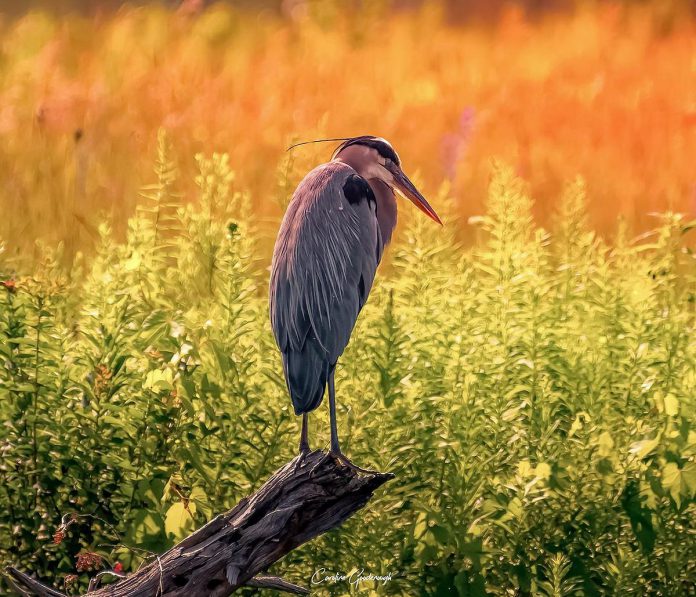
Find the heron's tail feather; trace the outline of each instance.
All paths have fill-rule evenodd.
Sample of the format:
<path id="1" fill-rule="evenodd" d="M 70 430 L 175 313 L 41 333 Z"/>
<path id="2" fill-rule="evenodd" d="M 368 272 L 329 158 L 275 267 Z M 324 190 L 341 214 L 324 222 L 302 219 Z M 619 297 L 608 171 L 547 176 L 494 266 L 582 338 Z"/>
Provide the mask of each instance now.
<path id="1" fill-rule="evenodd" d="M 296 415 L 309 412 L 317 408 L 322 402 L 331 366 L 323 350 L 312 341 L 307 339 L 301 351 L 290 350 L 283 354 L 283 362 L 285 377 Z"/>

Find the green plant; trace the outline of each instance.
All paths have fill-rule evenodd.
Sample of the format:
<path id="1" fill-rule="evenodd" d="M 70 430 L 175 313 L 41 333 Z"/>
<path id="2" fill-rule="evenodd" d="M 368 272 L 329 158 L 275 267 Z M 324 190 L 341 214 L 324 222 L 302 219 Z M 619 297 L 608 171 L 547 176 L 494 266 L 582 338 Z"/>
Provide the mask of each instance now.
<path id="1" fill-rule="evenodd" d="M 445 213 L 443 230 L 408 210 L 338 371 L 339 430 L 346 450 L 357 463 L 395 471 L 398 479 L 350 523 L 293 552 L 279 566 L 283 575 L 305 585 L 316 569 L 394 574 L 391 583 L 370 585 L 377 594 L 469 595 L 686 594 L 696 581 L 694 526 L 696 475 L 694 301 L 696 266 L 684 236 L 693 225 L 674 214 L 663 215 L 653 234 L 629 243 L 624 230 L 611 246 L 587 228 L 585 188 L 580 180 L 567 187 L 550 232 L 534 225 L 527 188 L 505 165 L 495 165 L 486 214 L 471 221 L 481 229 L 478 243 L 466 250 L 456 238 L 456 209 L 444 185 L 433 202 Z M 10 260 L 0 253 L 0 479 L 0 559 L 34 571 L 57 584 L 74 571 L 76 553 L 99 553 L 108 568 L 118 560 L 127 570 L 233 504 L 295 453 L 299 427 L 290 407 L 267 317 L 266 262 L 260 255 L 261 224 L 253 219 L 246 194 L 234 189 L 234 177 L 226 156 L 197 157 L 199 200 L 184 203 L 178 194 L 176 170 L 167 139 L 160 135 L 155 184 L 145 190 L 145 205 L 130 220 L 125 241 L 119 243 L 104 223 L 95 256 L 64 269 L 57 253 L 46 250 L 35 272 L 17 275 Z M 309 418 L 312 447 L 328 446 L 327 418 L 324 407 Z M 341 583 L 317 586 L 319 593 L 340 595 L 358 589 Z"/>

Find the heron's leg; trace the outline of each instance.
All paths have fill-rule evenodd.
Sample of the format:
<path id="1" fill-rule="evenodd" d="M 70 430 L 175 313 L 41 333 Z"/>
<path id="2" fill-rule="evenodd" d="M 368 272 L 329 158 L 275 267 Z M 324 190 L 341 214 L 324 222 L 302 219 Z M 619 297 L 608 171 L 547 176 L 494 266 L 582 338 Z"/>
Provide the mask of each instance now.
<path id="1" fill-rule="evenodd" d="M 300 437 L 299 450 L 300 454 L 304 454 L 310 451 L 308 440 L 308 413 L 303 413 L 302 420 L 301 439 Z"/>
<path id="2" fill-rule="evenodd" d="M 335 366 L 329 374 L 328 383 L 329 399 L 330 419 L 331 435 L 330 454 L 339 461 L 355 471 L 368 474 L 376 474 L 376 471 L 364 469 L 354 464 L 341 452 L 338 438 L 335 401 L 335 389 L 334 378 Z"/>
<path id="3" fill-rule="evenodd" d="M 335 454 L 341 454 L 338 437 L 336 416 L 335 397 L 335 386 L 334 379 L 335 367 L 332 367 L 329 375 L 328 382 L 329 401 L 330 419 L 331 440 L 330 447 L 331 452 Z"/>

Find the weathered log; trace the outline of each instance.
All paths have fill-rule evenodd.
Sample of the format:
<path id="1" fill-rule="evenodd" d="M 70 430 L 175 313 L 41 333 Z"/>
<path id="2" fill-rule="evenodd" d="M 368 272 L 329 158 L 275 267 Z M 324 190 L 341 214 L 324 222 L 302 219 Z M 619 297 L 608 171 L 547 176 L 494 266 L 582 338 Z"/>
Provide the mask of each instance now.
<path id="1" fill-rule="evenodd" d="M 227 596 L 241 586 L 262 587 L 299 594 L 308 593 L 303 588 L 276 577 L 259 575 L 287 553 L 315 537 L 339 525 L 368 502 L 376 489 L 394 476 L 388 473 L 359 473 L 323 452 L 315 451 L 297 457 L 276 471 L 260 489 L 227 512 L 218 516 L 173 547 L 136 572 L 117 582 L 88 593 L 89 597 L 208 597 Z M 7 572 L 16 587 L 28 594 L 49 597 L 61 597 L 61 593 L 42 584 L 14 568 L 7 568 Z"/>

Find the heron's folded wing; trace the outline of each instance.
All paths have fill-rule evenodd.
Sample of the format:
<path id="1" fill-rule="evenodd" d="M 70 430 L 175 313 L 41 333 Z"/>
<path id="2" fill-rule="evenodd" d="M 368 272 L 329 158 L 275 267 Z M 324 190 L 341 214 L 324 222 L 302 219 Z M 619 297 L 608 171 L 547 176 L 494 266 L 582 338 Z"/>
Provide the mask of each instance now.
<path id="1" fill-rule="evenodd" d="M 313 170 L 299 186 L 285 216 L 276 244 L 271 276 L 270 304 L 273 330 L 281 350 L 300 350 L 308 337 L 316 341 L 326 353 L 331 362 L 335 362 L 347 344 L 359 312 L 366 300 L 374 279 L 380 253 L 378 224 L 375 214 L 375 202 L 369 185 L 349 167 L 340 163 L 333 162 Z"/>

